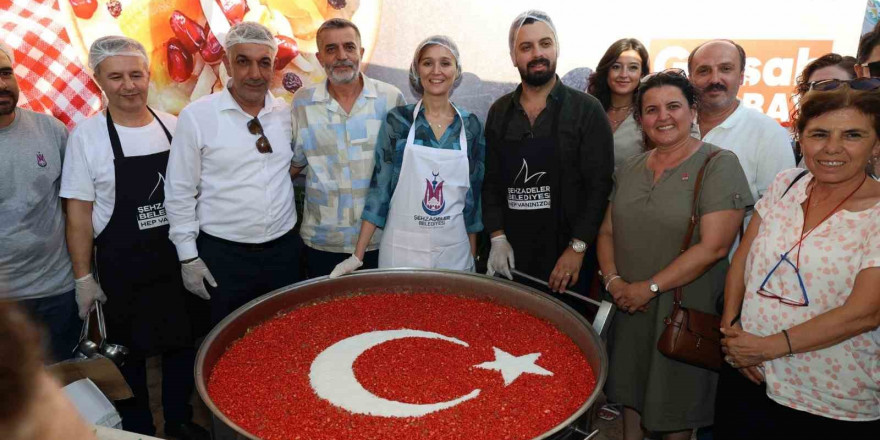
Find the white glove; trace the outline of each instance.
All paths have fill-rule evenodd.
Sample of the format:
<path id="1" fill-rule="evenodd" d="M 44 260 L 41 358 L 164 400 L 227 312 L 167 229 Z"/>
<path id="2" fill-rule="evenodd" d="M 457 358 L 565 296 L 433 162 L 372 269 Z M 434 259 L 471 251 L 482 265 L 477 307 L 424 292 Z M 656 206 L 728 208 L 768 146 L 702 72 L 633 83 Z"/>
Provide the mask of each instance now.
<path id="1" fill-rule="evenodd" d="M 332 279 L 344 275 L 351 273 L 362 266 L 363 262 L 355 255 L 351 255 L 351 256 L 342 262 L 335 266 L 335 267 L 328 277 Z"/>
<path id="2" fill-rule="evenodd" d="M 107 299 L 99 284 L 91 272 L 89 274 L 81 278 L 75 280 L 75 296 L 79 311 L 79 318 L 84 319 L 90 312 L 96 301 L 100 301 L 102 303 L 106 303 Z"/>
<path id="3" fill-rule="evenodd" d="M 506 235 L 502 234 L 491 239 L 491 247 L 487 267 L 487 275 L 493 276 L 497 272 L 511 280 L 514 278 L 509 270 L 515 268 L 514 255 L 512 247 L 506 238 Z"/>
<path id="4" fill-rule="evenodd" d="M 202 299 L 209 300 L 210 296 L 204 284 L 205 279 L 211 286 L 216 288 L 218 285 L 213 276 L 204 262 L 201 258 L 197 258 L 190 262 L 181 264 L 181 270 L 184 287 L 189 291 Z"/>

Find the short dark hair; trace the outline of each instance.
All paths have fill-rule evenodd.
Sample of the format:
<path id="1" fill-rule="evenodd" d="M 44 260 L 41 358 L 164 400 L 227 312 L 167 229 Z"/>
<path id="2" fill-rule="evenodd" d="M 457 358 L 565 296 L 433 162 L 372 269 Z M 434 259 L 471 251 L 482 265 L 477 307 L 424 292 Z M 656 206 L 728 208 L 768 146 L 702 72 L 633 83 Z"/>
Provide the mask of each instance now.
<path id="1" fill-rule="evenodd" d="M 691 71 L 692 69 L 692 64 L 695 53 L 701 48 L 707 44 L 715 42 L 726 42 L 732 44 L 736 49 L 738 53 L 740 61 L 740 72 L 744 72 L 745 65 L 746 59 L 746 53 L 743 47 L 734 41 L 727 39 L 714 39 L 702 43 L 692 50 L 689 55 L 687 60 L 688 66 L 688 70 Z"/>
<path id="2" fill-rule="evenodd" d="M 611 45 L 600 60 L 595 72 L 590 75 L 589 80 L 589 84 L 587 92 L 597 98 L 600 102 L 606 111 L 611 106 L 611 91 L 607 79 L 611 68 L 621 54 L 628 50 L 635 50 L 642 59 L 641 70 L 641 76 L 647 75 L 650 71 L 649 53 L 645 47 L 639 40 L 632 38 L 619 39 Z"/>
<path id="3" fill-rule="evenodd" d="M 857 62 L 861 64 L 866 62 L 874 48 L 880 45 L 880 22 L 878 22 L 871 31 L 863 35 L 860 39 L 857 52 Z"/>
<path id="4" fill-rule="evenodd" d="M 699 102 L 699 96 L 698 91 L 694 85 L 689 81 L 686 75 L 672 72 L 659 72 L 643 79 L 638 88 L 635 95 L 635 101 L 634 116 L 638 122 L 642 115 L 642 104 L 643 98 L 646 92 L 651 89 L 663 86 L 673 86 L 679 88 L 686 99 L 689 107 L 693 108 L 697 106 Z"/>
<path id="5" fill-rule="evenodd" d="M 323 22 L 316 32 L 316 42 L 318 46 L 318 52 L 322 50 L 320 43 L 320 36 L 323 31 L 333 29 L 338 29 L 351 28 L 355 31 L 359 47 L 362 46 L 361 41 L 361 35 L 359 29 L 352 21 L 342 18 L 332 18 Z"/>

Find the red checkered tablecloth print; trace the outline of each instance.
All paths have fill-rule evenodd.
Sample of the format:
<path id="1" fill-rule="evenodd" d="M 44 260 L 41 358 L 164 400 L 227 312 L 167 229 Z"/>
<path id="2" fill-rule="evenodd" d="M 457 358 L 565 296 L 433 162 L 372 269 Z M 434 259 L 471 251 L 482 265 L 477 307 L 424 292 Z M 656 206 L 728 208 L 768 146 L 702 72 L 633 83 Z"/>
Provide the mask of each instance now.
<path id="1" fill-rule="evenodd" d="M 70 127 L 101 109 L 101 91 L 89 76 L 80 61 L 63 24 L 63 19 L 56 0 L 0 0 L 0 38 L 15 51 L 15 73 L 19 83 L 20 93 L 19 105 L 37 112 L 51 114 Z"/>

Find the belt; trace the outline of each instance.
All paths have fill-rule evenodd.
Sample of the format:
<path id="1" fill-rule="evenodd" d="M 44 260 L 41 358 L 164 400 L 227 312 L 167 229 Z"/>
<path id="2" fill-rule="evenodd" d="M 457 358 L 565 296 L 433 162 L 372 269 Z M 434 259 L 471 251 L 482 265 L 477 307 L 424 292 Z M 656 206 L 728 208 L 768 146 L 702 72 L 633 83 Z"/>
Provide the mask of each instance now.
<path id="1" fill-rule="evenodd" d="M 199 237 L 202 237 L 207 240 L 250 251 L 259 251 L 273 248 L 281 243 L 290 236 L 294 234 L 294 230 L 292 228 L 290 231 L 275 239 L 262 243 L 242 243 L 228 240 L 211 235 L 202 231 L 200 231 Z"/>

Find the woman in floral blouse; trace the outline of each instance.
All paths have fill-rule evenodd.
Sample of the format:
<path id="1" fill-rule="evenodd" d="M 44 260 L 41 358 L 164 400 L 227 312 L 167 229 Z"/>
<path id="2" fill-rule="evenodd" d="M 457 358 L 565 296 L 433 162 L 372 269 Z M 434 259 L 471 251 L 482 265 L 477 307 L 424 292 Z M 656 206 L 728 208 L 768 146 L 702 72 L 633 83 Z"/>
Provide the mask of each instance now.
<path id="1" fill-rule="evenodd" d="M 796 126 L 807 170 L 794 169 L 781 172 L 756 207 L 756 211 L 731 264 L 726 283 L 722 330 L 726 365 L 719 378 L 715 422 L 715 439 L 796 438 L 877 438 L 880 428 L 880 231 L 880 183 L 868 177 L 868 162 L 880 153 L 880 78 L 818 81 L 802 103 Z"/>

